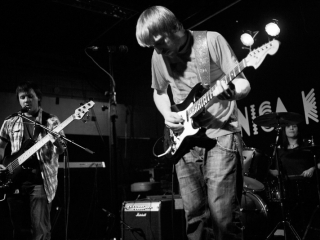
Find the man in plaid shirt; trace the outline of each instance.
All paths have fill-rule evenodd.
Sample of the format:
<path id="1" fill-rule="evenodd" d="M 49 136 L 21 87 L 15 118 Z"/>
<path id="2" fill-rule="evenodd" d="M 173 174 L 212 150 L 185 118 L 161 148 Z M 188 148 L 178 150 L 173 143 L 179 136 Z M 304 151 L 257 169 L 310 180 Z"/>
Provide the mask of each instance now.
<path id="1" fill-rule="evenodd" d="M 36 240 L 45 239 L 47 240 L 51 238 L 51 229 L 50 216 L 51 204 L 57 189 L 58 159 L 60 154 L 64 153 L 65 145 L 63 140 L 54 137 L 50 134 L 51 141 L 47 143 L 23 164 L 21 174 L 19 174 L 19 186 L 8 193 L 7 198 L 13 230 L 14 239 L 29 239 Z M 22 148 L 25 141 L 37 141 L 46 136 L 47 131 L 27 120 L 30 119 L 39 123 L 51 130 L 61 123 L 55 115 L 44 112 L 40 106 L 42 94 L 40 90 L 36 84 L 32 82 L 24 82 L 19 84 L 16 90 L 16 96 L 22 108 L 27 110 L 23 114 L 27 119 L 20 117 L 16 113 L 6 118 L 0 130 L 0 164 L 0 173 L 4 171 L 9 163 L 4 161 L 5 149 L 9 142 L 11 146 L 11 155 L 18 152 Z"/>

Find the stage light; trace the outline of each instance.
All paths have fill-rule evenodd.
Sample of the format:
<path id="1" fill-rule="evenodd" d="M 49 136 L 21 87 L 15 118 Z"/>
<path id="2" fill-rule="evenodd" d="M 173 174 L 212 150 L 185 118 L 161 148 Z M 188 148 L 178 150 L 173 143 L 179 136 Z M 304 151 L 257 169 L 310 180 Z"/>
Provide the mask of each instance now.
<path id="1" fill-rule="evenodd" d="M 254 41 L 253 37 L 249 34 L 248 33 L 244 33 L 240 36 L 242 37 L 240 38 L 242 43 L 244 44 L 242 45 L 248 46 L 252 46 L 254 42 Z"/>
<path id="2" fill-rule="evenodd" d="M 241 35 L 240 39 L 243 45 L 247 47 L 243 47 L 250 50 L 252 45 L 254 44 L 254 39 L 255 37 L 258 33 L 258 31 L 253 32 L 249 30 L 247 30 Z"/>
<path id="3" fill-rule="evenodd" d="M 265 26 L 265 30 L 269 36 L 274 37 L 278 36 L 280 32 L 280 29 L 278 25 L 278 20 L 274 19 L 272 21 Z"/>

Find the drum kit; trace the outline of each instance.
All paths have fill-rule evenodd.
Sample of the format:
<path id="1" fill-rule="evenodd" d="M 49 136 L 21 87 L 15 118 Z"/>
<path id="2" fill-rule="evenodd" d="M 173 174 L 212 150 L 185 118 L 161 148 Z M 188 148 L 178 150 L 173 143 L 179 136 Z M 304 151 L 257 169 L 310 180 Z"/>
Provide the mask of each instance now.
<path id="1" fill-rule="evenodd" d="M 300 114 L 288 112 L 278 112 L 265 114 L 254 119 L 253 122 L 259 126 L 268 127 L 273 127 L 277 132 L 277 136 L 274 144 L 272 157 L 268 156 L 258 149 L 244 147 L 242 154 L 243 156 L 243 170 L 244 176 L 243 191 L 241 205 L 241 216 L 244 227 L 244 235 L 245 239 L 272 239 L 278 229 L 283 229 L 283 235 L 285 240 L 293 238 L 287 238 L 290 236 L 300 240 L 300 236 L 291 224 L 291 220 L 287 211 L 286 202 L 286 195 L 289 190 L 285 188 L 284 180 L 285 176 L 280 166 L 276 149 L 278 145 L 279 137 L 279 132 L 281 127 L 300 123 L 303 119 Z M 273 206 L 277 204 L 278 208 L 277 215 L 281 212 L 281 220 L 276 224 L 272 230 L 266 227 L 270 222 L 270 218 L 268 206 L 269 204 Z M 279 174 L 276 180 L 269 181 L 268 174 L 271 160 L 275 161 Z M 311 151 L 320 147 L 315 145 L 312 140 L 312 144 L 306 148 Z M 289 176 L 292 181 L 299 181 L 304 177 L 298 176 Z M 306 236 L 313 219 L 311 218 L 309 224 L 304 233 L 303 240 Z M 319 184 L 317 180 L 317 190 L 320 203 Z M 318 205 L 312 216 L 320 209 Z M 314 159 L 315 165 L 317 167 L 316 159 Z M 317 179 L 318 179 L 317 172 L 315 170 Z"/>

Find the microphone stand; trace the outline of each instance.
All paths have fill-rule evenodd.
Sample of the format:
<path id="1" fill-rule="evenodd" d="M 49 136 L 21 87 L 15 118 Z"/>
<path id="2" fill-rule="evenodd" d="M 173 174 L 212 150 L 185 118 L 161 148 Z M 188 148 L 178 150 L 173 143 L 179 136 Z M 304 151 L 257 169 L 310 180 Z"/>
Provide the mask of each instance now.
<path id="1" fill-rule="evenodd" d="M 314 220 L 314 216 L 315 218 L 317 211 L 319 214 L 320 208 L 320 188 L 319 177 L 319 173 L 317 161 L 316 155 L 315 146 L 313 139 L 313 137 L 312 136 L 311 145 L 311 150 L 313 154 L 314 165 L 315 167 L 316 185 L 317 189 L 318 201 L 317 205 L 312 214 L 307 227 L 304 233 L 303 240 L 305 240 L 306 237 L 309 230 L 310 229 L 320 231 L 320 228 L 311 228 L 311 225 Z"/>
<path id="2" fill-rule="evenodd" d="M 18 116 L 27 120 L 30 122 L 31 122 L 36 126 L 38 126 L 44 129 L 54 136 L 54 137 L 59 138 L 60 138 L 77 146 L 81 148 L 91 154 L 95 153 L 94 152 L 87 148 L 83 147 L 76 143 L 74 141 L 67 138 L 63 135 L 56 132 L 54 132 L 54 129 L 52 130 L 49 129 L 45 126 L 33 120 L 32 120 L 25 116 L 20 112 L 18 112 Z"/>
<path id="3" fill-rule="evenodd" d="M 113 78 L 113 54 L 116 49 L 108 47 L 109 59 L 109 68 L 111 81 L 110 82 L 110 91 L 105 93 L 108 98 L 109 132 L 109 186 L 111 190 L 110 192 L 111 198 L 110 197 L 111 203 L 110 209 L 115 209 L 118 213 L 118 197 L 117 164 L 117 142 L 116 125 L 117 111 L 116 107 L 117 107 L 115 87 L 115 82 Z M 120 218 L 119 214 L 115 214 L 115 235 L 116 239 L 120 239 L 120 226 L 118 223 L 120 222 Z"/>
<path id="4" fill-rule="evenodd" d="M 287 240 L 287 227 L 289 227 L 289 228 L 295 237 L 296 239 L 301 240 L 301 239 L 296 231 L 291 224 L 287 215 L 286 214 L 284 204 L 284 196 L 283 181 L 282 170 L 280 166 L 280 162 L 278 158 L 277 149 L 279 139 L 280 125 L 279 117 L 277 114 L 277 125 L 276 129 L 277 133 L 276 140 L 274 145 L 273 156 L 276 162 L 276 166 L 278 171 L 278 175 L 277 177 L 279 189 L 280 197 L 280 204 L 282 217 L 282 221 L 279 221 L 272 231 L 271 232 L 266 238 L 267 240 L 273 237 L 273 235 L 278 228 L 281 224 L 283 225 L 284 233 L 284 239 Z"/>

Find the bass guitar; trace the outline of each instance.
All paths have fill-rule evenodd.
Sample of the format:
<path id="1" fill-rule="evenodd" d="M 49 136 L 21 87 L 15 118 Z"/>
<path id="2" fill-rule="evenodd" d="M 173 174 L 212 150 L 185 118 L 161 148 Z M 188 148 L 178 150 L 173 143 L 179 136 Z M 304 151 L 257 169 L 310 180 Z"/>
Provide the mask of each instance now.
<path id="1" fill-rule="evenodd" d="M 204 112 L 206 107 L 217 95 L 215 90 L 217 85 L 212 86 L 208 89 L 204 88 L 199 82 L 193 88 L 186 98 L 182 103 L 171 106 L 171 110 L 178 113 L 183 119 L 182 123 L 184 128 L 182 132 L 176 133 L 169 129 L 169 139 L 167 144 L 168 148 L 165 153 L 160 155 L 161 156 L 166 155 L 166 158 L 175 163 L 179 161 L 190 149 L 196 145 L 197 138 L 196 137 L 201 131 L 201 129 L 205 131 L 205 129 L 200 127 L 196 120 L 202 117 L 200 113 Z M 250 52 L 247 57 L 240 62 L 232 71 L 224 76 L 220 81 L 223 81 L 227 84 L 234 80 L 238 74 L 239 74 L 247 67 L 251 66 L 257 69 L 263 61 L 267 55 L 274 55 L 278 50 L 280 43 L 275 39 Z"/>
<path id="2" fill-rule="evenodd" d="M 26 141 L 22 146 L 20 150 L 12 155 L 7 157 L 3 159 L 3 164 L 6 168 L 4 171 L 0 172 L 0 190 L 5 193 L 18 187 L 19 187 L 21 177 L 24 171 L 23 164 L 27 164 L 27 160 L 49 141 L 50 141 L 50 137 L 48 133 L 47 135 L 33 145 L 34 141 L 32 140 Z M 73 114 L 64 121 L 54 128 L 52 131 L 58 133 L 71 123 L 73 120 L 77 120 L 82 119 L 85 114 L 93 107 L 95 103 L 91 101 L 87 103 L 76 109 L 74 114 Z"/>

